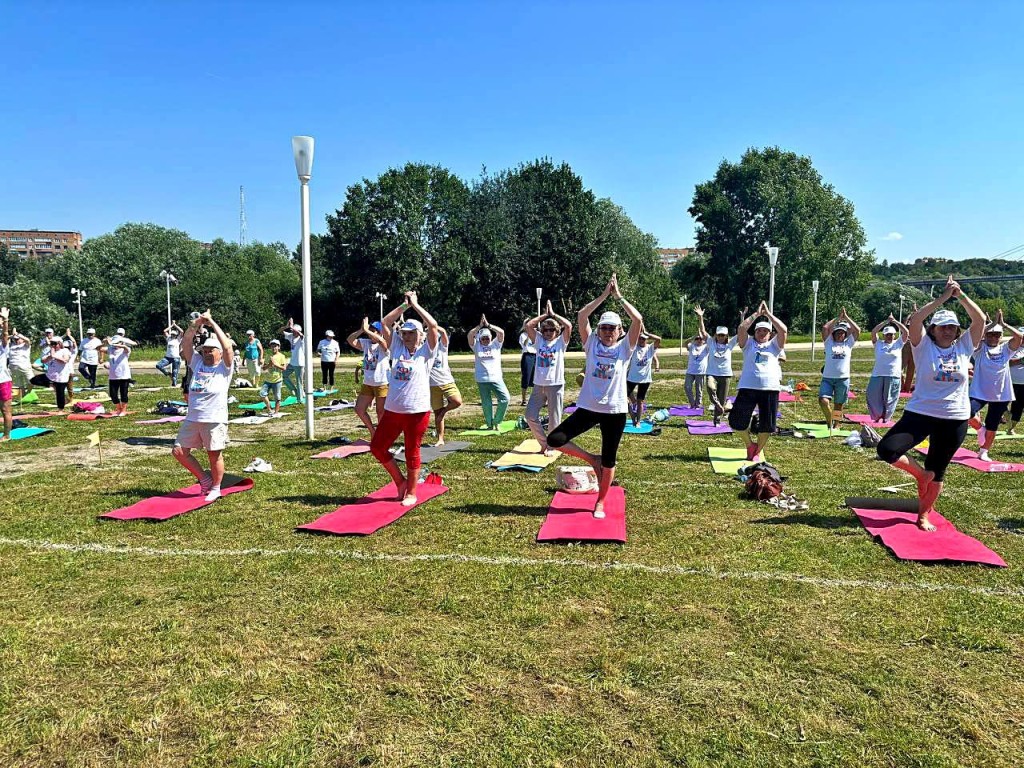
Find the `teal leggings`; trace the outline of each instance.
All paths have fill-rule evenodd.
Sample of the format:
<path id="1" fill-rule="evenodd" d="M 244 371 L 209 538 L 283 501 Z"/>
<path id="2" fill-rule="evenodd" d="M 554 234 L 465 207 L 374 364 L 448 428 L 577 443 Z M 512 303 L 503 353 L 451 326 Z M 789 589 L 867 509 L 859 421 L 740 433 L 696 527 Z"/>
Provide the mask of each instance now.
<path id="1" fill-rule="evenodd" d="M 486 427 L 489 429 L 498 426 L 504 418 L 510 399 L 509 391 L 503 381 L 494 383 L 478 382 L 478 387 L 481 398 L 481 403 Z M 497 399 L 497 411 L 494 413 L 494 399 Z"/>

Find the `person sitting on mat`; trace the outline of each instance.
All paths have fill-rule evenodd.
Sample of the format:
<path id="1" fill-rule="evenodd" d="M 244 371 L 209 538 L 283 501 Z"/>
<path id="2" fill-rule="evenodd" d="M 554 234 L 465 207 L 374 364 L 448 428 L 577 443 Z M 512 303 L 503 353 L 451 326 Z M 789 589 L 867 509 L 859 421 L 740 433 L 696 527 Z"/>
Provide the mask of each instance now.
<path id="1" fill-rule="evenodd" d="M 634 426 L 638 425 L 645 411 L 647 394 L 653 380 L 653 359 L 660 345 L 661 337 L 647 332 L 645 328 L 641 330 L 639 341 L 630 359 L 627 375 L 627 398 L 632 416 L 632 422 Z"/>
<path id="2" fill-rule="evenodd" d="M 737 344 L 737 336 L 730 337 L 726 326 L 717 326 L 714 337 L 709 340 L 709 353 L 707 371 L 706 386 L 710 401 L 713 407 L 713 426 L 718 426 L 726 411 L 729 384 L 733 377 L 732 352 Z M 745 310 L 739 314 L 742 323 Z"/>
<path id="3" fill-rule="evenodd" d="M 388 391 L 388 378 L 390 365 L 388 349 L 388 344 L 382 334 L 382 323 L 375 321 L 369 325 L 368 318 L 364 317 L 360 329 L 351 333 L 346 340 L 350 347 L 362 353 L 362 382 L 355 406 L 355 413 L 369 431 L 371 441 L 376 428 L 368 411 L 371 404 L 375 404 L 378 421 L 382 418 Z"/>
<path id="4" fill-rule="evenodd" d="M 437 437 L 436 445 L 440 446 L 445 444 L 445 418 L 447 414 L 461 406 L 463 402 L 463 398 L 450 369 L 448 356 L 450 339 L 446 329 L 438 327 L 439 340 L 438 345 L 430 371 L 430 386 L 431 408 L 434 414 Z"/>
<path id="5" fill-rule="evenodd" d="M 475 379 L 478 385 L 486 429 L 497 431 L 505 415 L 510 399 L 510 394 L 504 382 L 501 364 L 501 350 L 505 335 L 503 329 L 488 323 L 485 315 L 481 315 L 480 323 L 467 334 L 469 344 L 474 353 L 475 361 Z M 497 412 L 494 411 L 494 399 L 497 399 Z"/>
<path id="6" fill-rule="evenodd" d="M 897 406 L 900 392 L 902 351 L 908 338 L 909 330 L 890 313 L 889 317 L 872 329 L 872 341 L 875 353 L 875 361 L 866 392 L 867 407 L 872 420 L 878 422 L 886 422 L 891 420 Z"/>
<path id="7" fill-rule="evenodd" d="M 526 409 L 525 418 L 533 435 L 546 455 L 552 455 L 547 443 L 547 435 L 540 421 L 541 409 L 546 406 L 548 411 L 548 433 L 561 422 L 564 394 L 564 355 L 571 337 L 572 325 L 569 320 L 556 314 L 549 299 L 544 313 L 527 321 L 526 332 L 536 351 L 536 363 L 533 376 L 533 388 Z"/>
<path id="8" fill-rule="evenodd" d="M 762 301 L 758 309 L 740 323 L 737 334 L 737 345 L 743 350 L 743 365 L 735 401 L 729 417 L 729 426 L 744 439 L 748 461 L 763 462 L 763 451 L 771 434 L 775 432 L 781 384 L 781 370 L 778 359 L 785 346 L 789 330 L 782 321 L 771 313 L 766 302 Z M 751 430 L 753 411 L 756 407 L 758 411 L 756 438 Z M 753 324 L 753 336 L 748 332 Z"/>
<path id="9" fill-rule="evenodd" d="M 838 317 L 825 323 L 821 330 L 825 359 L 819 391 L 819 405 L 830 431 L 842 420 L 843 410 L 849 397 L 852 351 L 862 329 L 849 316 L 843 307 Z"/>
<path id="10" fill-rule="evenodd" d="M 198 353 L 194 353 L 189 364 L 192 373 L 188 395 L 188 411 L 176 437 L 172 454 L 177 461 L 197 478 L 207 503 L 214 501 L 221 497 L 221 486 L 225 471 L 223 452 L 228 442 L 228 396 L 234 361 L 234 354 L 229 339 L 208 311 L 196 318 L 185 332 L 182 342 L 183 349 L 190 350 L 195 335 L 200 328 L 207 327 L 212 332 L 203 343 Z M 192 449 L 206 449 L 210 470 L 204 470 L 192 453 Z"/>
<path id="11" fill-rule="evenodd" d="M 974 352 L 975 367 L 969 390 L 971 409 L 971 424 L 978 430 L 979 459 L 990 461 L 989 454 L 1002 419 L 1014 399 L 1014 395 L 1010 372 L 1010 356 L 1020 348 L 1022 339 L 1019 331 L 1004 323 L 1002 310 L 1000 308 L 995 322 L 986 328 L 983 343 L 977 346 Z M 984 425 L 977 420 L 977 416 L 986 405 L 987 409 Z M 1004 341 L 1002 335 L 1004 328 L 1010 333 L 1010 339 Z"/>
<path id="12" fill-rule="evenodd" d="M 592 466 L 599 479 L 599 489 L 593 517 L 605 518 L 604 503 L 615 474 L 617 452 L 625 426 L 629 409 L 626 391 L 626 381 L 629 362 L 639 341 L 644 318 L 621 294 L 614 273 L 602 293 L 578 312 L 577 321 L 585 352 L 585 374 L 576 409 L 548 435 L 547 446 L 584 461 Z M 590 315 L 610 296 L 617 298 L 632 321 L 628 334 L 624 334 L 620 316 L 612 311 L 604 311 L 599 320 L 596 334 L 591 332 Z M 597 425 L 601 432 L 601 454 L 592 454 L 570 441 Z"/>
<path id="13" fill-rule="evenodd" d="M 688 354 L 687 365 L 684 382 L 684 389 L 688 403 L 691 408 L 703 407 L 703 393 L 708 371 L 708 359 L 710 351 L 710 347 L 704 322 L 704 311 L 698 304 L 693 310 L 699 319 L 699 325 L 698 332 L 687 345 Z"/>
<path id="14" fill-rule="evenodd" d="M 9 329 L 9 309 L 5 306 L 0 306 L 0 413 L 2 411 L 3 431 L 0 437 L 0 442 L 9 441 L 12 428 L 12 414 L 13 382 L 9 367 L 10 334 Z"/>
<path id="15" fill-rule="evenodd" d="M 912 315 L 909 324 L 909 338 L 913 351 L 916 374 L 916 385 L 900 419 L 884 436 L 877 447 L 877 455 L 882 460 L 914 477 L 918 490 L 918 527 L 926 531 L 936 530 L 929 517 L 942 490 L 946 469 L 966 436 L 971 407 L 969 396 L 969 369 L 972 352 L 982 341 L 985 329 L 985 314 L 962 290 L 951 274 L 942 294 L 922 307 Z M 970 331 L 962 333 L 956 313 L 941 308 L 951 297 L 957 299 L 971 319 Z M 923 466 L 908 453 L 925 439 L 930 441 Z M 927 330 L 923 325 L 933 311 Z"/>
<path id="16" fill-rule="evenodd" d="M 260 369 L 264 372 L 260 393 L 268 413 L 274 417 L 279 416 L 283 379 L 283 374 L 287 367 L 287 358 L 281 351 L 281 342 L 276 339 L 269 341 L 270 353 L 266 360 L 266 366 Z M 270 396 L 271 392 L 275 400 L 271 409 Z"/>
<path id="17" fill-rule="evenodd" d="M 416 292 L 408 290 L 405 294 L 406 301 L 390 312 L 383 320 L 381 337 L 390 352 L 391 365 L 389 386 L 384 411 L 373 437 L 370 448 L 373 455 L 385 468 L 396 485 L 398 498 L 404 507 L 416 505 L 422 439 L 429 425 L 430 409 L 429 373 L 439 343 L 438 322 L 419 304 Z M 406 471 L 405 477 L 389 449 L 402 432 L 405 438 L 404 447 Z M 406 320 L 398 328 L 397 333 L 392 333 L 392 326 L 407 307 L 417 312 L 422 320 Z"/>
<path id="18" fill-rule="evenodd" d="M 521 374 L 521 406 L 526 407 L 528 394 L 534 383 L 534 377 L 536 362 L 536 352 L 535 335 L 532 340 L 526 329 L 529 319 L 524 319 L 519 336 L 519 342 L 521 349 L 521 358 L 520 362 Z"/>

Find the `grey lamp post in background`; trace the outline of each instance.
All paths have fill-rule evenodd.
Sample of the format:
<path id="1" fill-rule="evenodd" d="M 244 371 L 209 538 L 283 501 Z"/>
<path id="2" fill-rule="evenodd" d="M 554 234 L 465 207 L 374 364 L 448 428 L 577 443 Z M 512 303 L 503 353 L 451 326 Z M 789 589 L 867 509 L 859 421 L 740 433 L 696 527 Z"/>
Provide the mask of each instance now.
<path id="1" fill-rule="evenodd" d="M 73 286 L 70 290 L 71 295 L 76 295 L 76 300 L 78 312 L 79 334 L 78 339 L 80 345 L 83 338 L 82 302 L 81 300 L 87 296 L 87 292 Z"/>
<path id="2" fill-rule="evenodd" d="M 681 296 L 680 332 L 680 343 L 679 354 L 682 358 L 683 353 L 685 334 L 685 306 L 687 297 L 685 294 Z"/>
<path id="3" fill-rule="evenodd" d="M 774 300 L 775 278 L 775 270 L 779 255 L 779 248 L 768 245 L 767 249 L 770 266 L 769 304 L 769 310 L 774 315 Z"/>
<path id="4" fill-rule="evenodd" d="M 811 360 L 815 360 L 815 344 L 818 333 L 816 321 L 816 317 L 818 293 L 820 283 L 819 280 L 812 280 L 813 298 L 812 320 L 811 337 Z"/>
<path id="5" fill-rule="evenodd" d="M 378 291 L 374 294 L 379 300 L 379 306 L 380 318 L 381 324 L 383 321 L 384 314 L 383 311 L 383 303 L 388 297 L 383 293 Z"/>
<path id="6" fill-rule="evenodd" d="M 311 176 L 314 151 L 314 138 L 306 136 L 297 136 L 292 138 L 292 146 L 296 170 L 300 183 L 301 207 L 301 235 L 303 319 L 304 357 L 303 363 L 305 381 L 301 384 L 305 390 L 305 408 L 306 438 L 311 441 L 314 437 L 313 412 L 313 373 L 311 279 L 310 245 L 309 183 Z"/>
<path id="7" fill-rule="evenodd" d="M 172 324 L 171 306 L 170 297 L 170 284 L 178 282 L 177 278 L 168 270 L 161 270 L 158 276 L 165 278 L 166 286 L 167 308 L 167 327 L 169 328 Z"/>
<path id="8" fill-rule="evenodd" d="M 542 290 L 541 286 L 536 288 L 537 304 L 537 316 L 540 316 L 541 312 L 541 304 Z"/>

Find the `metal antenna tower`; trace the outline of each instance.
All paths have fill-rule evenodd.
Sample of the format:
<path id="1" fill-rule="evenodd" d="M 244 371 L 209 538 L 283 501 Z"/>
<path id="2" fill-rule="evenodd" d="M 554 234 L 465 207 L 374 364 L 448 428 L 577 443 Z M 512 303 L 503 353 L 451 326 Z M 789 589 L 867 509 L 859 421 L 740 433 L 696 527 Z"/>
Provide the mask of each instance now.
<path id="1" fill-rule="evenodd" d="M 239 244 L 242 248 L 246 245 L 247 233 L 247 225 L 245 209 L 245 202 L 244 187 L 240 185 L 239 192 L 240 207 L 239 222 Z"/>

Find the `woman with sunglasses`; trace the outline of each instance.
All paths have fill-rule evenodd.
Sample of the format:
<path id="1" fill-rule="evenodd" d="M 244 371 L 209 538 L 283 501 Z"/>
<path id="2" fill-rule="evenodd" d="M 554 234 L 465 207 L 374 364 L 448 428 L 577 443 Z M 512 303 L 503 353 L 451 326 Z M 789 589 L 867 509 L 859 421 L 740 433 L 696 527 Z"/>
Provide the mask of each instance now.
<path id="1" fill-rule="evenodd" d="M 766 302 L 762 301 L 757 311 L 742 321 L 737 329 L 737 344 L 743 351 L 743 365 L 735 401 L 729 417 L 729 425 L 745 441 L 748 461 L 761 461 L 764 448 L 771 434 L 775 431 L 782 377 L 779 357 L 785 346 L 788 333 L 788 327 L 768 309 Z M 758 411 L 757 428 L 751 432 L 753 413 L 755 407 Z M 751 336 L 750 329 L 752 324 L 754 329 Z M 761 316 L 768 319 L 758 320 Z"/>
<path id="2" fill-rule="evenodd" d="M 541 409 L 546 406 L 548 411 L 548 426 L 550 431 L 561 422 L 563 407 L 564 383 L 564 357 L 572 332 L 571 322 L 555 313 L 549 300 L 544 314 L 526 321 L 525 332 L 536 350 L 536 362 L 532 381 L 533 387 L 526 410 L 525 417 L 532 433 L 546 455 L 553 453 L 548 447 L 547 437 L 540 421 Z"/>
<path id="3" fill-rule="evenodd" d="M 594 468 L 599 480 L 599 489 L 593 517 L 605 518 L 604 503 L 615 474 L 617 452 L 625 426 L 629 408 L 626 393 L 626 382 L 629 363 L 642 331 L 643 317 L 621 294 L 615 274 L 601 294 L 579 311 L 577 319 L 586 357 L 584 379 L 576 410 L 548 435 L 547 446 L 587 462 Z M 610 296 L 617 298 L 632 321 L 627 335 L 623 330 L 619 314 L 606 310 L 600 317 L 596 335 L 590 328 L 590 315 Z M 602 440 L 601 454 L 592 454 L 570 441 L 596 426 L 600 428 Z"/>
<path id="4" fill-rule="evenodd" d="M 371 324 L 365 316 L 360 328 L 349 335 L 346 340 L 350 347 L 362 353 L 363 379 L 354 409 L 357 416 L 367 428 L 372 441 L 376 428 L 369 412 L 370 404 L 375 404 L 378 421 L 382 418 L 388 391 L 389 358 L 388 345 L 382 335 L 382 323 L 375 321 Z"/>
<path id="5" fill-rule="evenodd" d="M 1002 420 L 1014 399 L 1014 394 L 1010 366 L 1010 358 L 1021 346 L 1021 332 L 1005 323 L 1001 308 L 995 322 L 986 328 L 982 345 L 978 345 L 974 352 L 975 370 L 969 389 L 971 408 L 971 423 L 978 431 L 979 458 L 984 461 L 991 461 L 988 452 L 991 448 Z M 981 410 L 987 406 L 986 416 L 983 425 L 978 419 Z M 1010 339 L 1003 339 L 1004 328 L 1010 333 Z"/>

